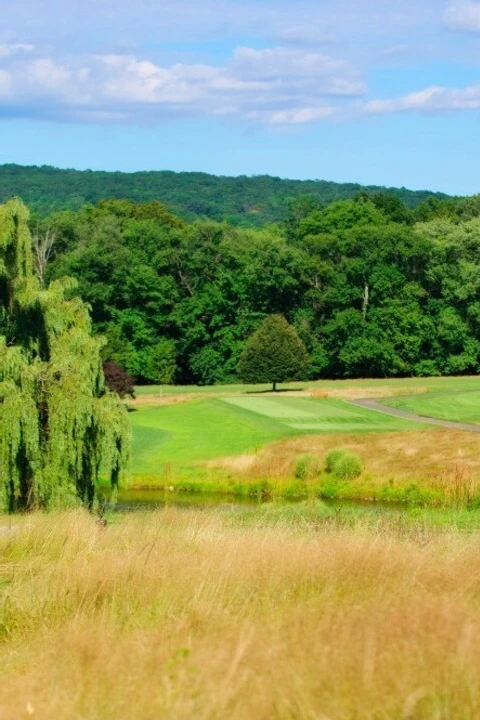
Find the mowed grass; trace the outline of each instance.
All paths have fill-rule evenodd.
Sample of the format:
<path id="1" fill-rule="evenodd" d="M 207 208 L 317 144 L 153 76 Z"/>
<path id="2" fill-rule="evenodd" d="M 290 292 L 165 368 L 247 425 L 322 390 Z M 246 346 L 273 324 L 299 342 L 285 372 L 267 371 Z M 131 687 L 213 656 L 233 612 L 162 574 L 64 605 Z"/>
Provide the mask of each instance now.
<path id="1" fill-rule="evenodd" d="M 367 431 L 371 432 L 404 430 L 410 428 L 418 427 L 417 424 L 380 413 L 351 405 L 343 401 L 332 398 L 318 399 L 306 397 L 275 396 L 261 397 L 251 395 L 225 399 L 224 402 L 263 416 L 273 418 L 294 429 L 301 431 L 334 432 L 350 433 Z"/>
<path id="2" fill-rule="evenodd" d="M 449 393 L 434 393 L 388 400 L 385 404 L 403 410 L 425 416 L 459 422 L 474 423 L 480 423 L 480 390 Z"/>
<path id="3" fill-rule="evenodd" d="M 341 400 L 329 399 L 320 400 L 304 397 L 243 395 L 237 397 L 200 399 L 180 404 L 155 407 L 141 407 L 130 414 L 133 432 L 133 457 L 132 470 L 135 475 L 161 474 L 167 471 L 185 472 L 194 465 L 221 457 L 238 455 L 248 452 L 256 452 L 272 441 L 305 433 L 321 432 L 338 433 L 367 432 L 404 430 L 416 427 L 415 424 L 383 414 L 349 405 Z"/>
<path id="4" fill-rule="evenodd" d="M 149 514 L 137 513 L 102 528 L 85 512 L 15 518 L 12 525 L 0 516 L 0 717 L 9 720 L 32 717 L 42 720 L 134 718 L 140 720 L 314 720 L 376 720 L 407 719 L 474 720 L 480 715 L 480 534 L 439 531 L 380 517 L 376 523 L 344 525 L 340 518 L 314 505 L 308 513 L 298 514 L 296 510 L 231 513 L 168 510 Z"/>
<path id="5" fill-rule="evenodd" d="M 480 390 L 480 377 L 472 376 L 462 377 L 434 377 L 374 379 L 360 379 L 308 381 L 278 385 L 279 390 L 305 390 L 342 392 L 352 390 L 352 396 L 364 388 L 379 389 L 387 387 L 391 395 L 403 392 L 414 391 L 419 389 L 423 392 L 432 392 L 472 390 Z M 252 385 L 233 384 L 229 385 L 195 386 L 148 385 L 136 387 L 137 396 L 155 395 L 160 398 L 170 396 L 190 394 L 211 395 L 234 395 L 256 392 L 260 393 L 270 391 L 272 387 L 271 384 Z"/>
<path id="6" fill-rule="evenodd" d="M 239 454 L 249 450 L 254 450 L 274 440 L 295 434 L 292 429 L 272 418 L 252 413 L 225 403 L 218 399 L 196 400 L 178 405 L 141 408 L 130 414 L 133 434 L 132 457 L 132 470 L 134 474 L 164 473 L 166 465 L 174 465 L 177 470 L 184 470 L 190 465 L 222 456 Z"/>

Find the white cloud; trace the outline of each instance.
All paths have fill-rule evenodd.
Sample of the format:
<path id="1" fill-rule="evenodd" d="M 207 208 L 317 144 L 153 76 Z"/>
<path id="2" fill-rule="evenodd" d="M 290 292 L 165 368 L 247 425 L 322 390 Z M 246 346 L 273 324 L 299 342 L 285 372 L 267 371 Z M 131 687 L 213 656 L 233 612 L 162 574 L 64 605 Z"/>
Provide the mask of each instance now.
<path id="1" fill-rule="evenodd" d="M 11 43 L 9 44 L 0 44 L 0 57 L 6 57 L 22 53 L 26 53 L 31 52 L 35 49 L 35 46 L 30 44 L 16 43 Z"/>
<path id="2" fill-rule="evenodd" d="M 480 109 L 480 84 L 469 86 L 463 89 L 432 86 L 396 99 L 373 100 L 364 104 L 363 109 L 367 114 L 379 114 L 412 111 L 430 112 Z"/>
<path id="3" fill-rule="evenodd" d="M 233 58 L 233 72 L 243 77 L 250 77 L 283 80 L 290 78 L 294 78 L 298 80 L 315 78 L 317 80 L 324 78 L 328 80 L 340 76 L 344 79 L 351 79 L 363 91 L 363 83 L 359 82 L 359 73 L 351 64 L 341 60 L 337 60 L 315 52 L 281 47 L 277 47 L 258 50 L 246 47 L 239 47 L 235 52 Z"/>
<path id="4" fill-rule="evenodd" d="M 0 90 L 5 113 L 9 104 L 17 115 L 63 119 L 100 121 L 111 120 L 149 121 L 180 113 L 220 115 L 236 117 L 275 126 L 304 124 L 331 116 L 336 110 L 326 99 L 334 97 L 339 105 L 365 92 L 364 82 L 357 70 L 347 62 L 306 50 L 278 47 L 261 50 L 241 46 L 233 54 L 229 62 L 221 66 L 177 63 L 168 67 L 130 55 L 111 54 L 67 57 L 59 60 L 43 56 L 33 57 L 6 55 L 2 58 L 4 67 L 0 76 Z"/>
<path id="5" fill-rule="evenodd" d="M 334 106 L 325 105 L 318 107 L 304 107 L 292 108 L 288 110 L 270 111 L 253 111 L 247 116 L 251 119 L 258 120 L 269 125 L 283 127 L 306 124 L 331 117 L 337 113 L 338 109 Z"/>
<path id="6" fill-rule="evenodd" d="M 448 7 L 445 12 L 443 18 L 446 25 L 452 29 L 474 32 L 480 32 L 480 2 L 455 2 Z"/>

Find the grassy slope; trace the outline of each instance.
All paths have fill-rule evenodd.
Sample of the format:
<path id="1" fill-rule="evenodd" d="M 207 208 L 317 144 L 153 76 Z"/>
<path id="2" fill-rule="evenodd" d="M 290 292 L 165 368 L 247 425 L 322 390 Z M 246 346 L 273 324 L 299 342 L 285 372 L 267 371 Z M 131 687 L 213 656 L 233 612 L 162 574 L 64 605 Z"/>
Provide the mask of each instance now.
<path id="1" fill-rule="evenodd" d="M 275 495 L 389 499 L 409 502 L 463 506 L 477 504 L 480 498 L 479 437 L 467 432 L 454 432 L 411 423 L 350 405 L 342 399 L 371 393 L 387 403 L 385 396 L 422 393 L 414 398 L 397 398 L 399 403 L 413 403 L 410 409 L 421 412 L 420 403 L 448 403 L 449 413 L 443 416 L 474 421 L 476 395 L 470 391 L 479 389 L 480 379 L 475 377 L 427 378 L 395 380 L 364 380 L 310 383 L 309 388 L 330 397 L 321 399 L 289 395 L 248 392 L 244 386 L 201 388 L 163 388 L 162 393 L 180 394 L 176 405 L 142 406 L 131 415 L 134 432 L 133 481 L 135 485 L 164 486 L 200 491 L 245 494 L 271 493 Z M 365 470 L 359 480 L 340 483 L 324 474 L 306 483 L 294 479 L 295 464 L 301 454 L 314 454 L 322 466 L 328 451 L 336 447 L 346 448 L 360 455 Z M 466 415 L 465 409 L 451 413 L 458 397 L 459 405 L 466 400 L 472 414 Z M 140 398 L 141 402 L 155 400 L 149 387 L 150 398 Z"/>
<path id="2" fill-rule="evenodd" d="M 414 397 L 398 398 L 394 400 L 388 400 L 388 405 L 424 416 L 445 419 L 453 421 L 473 423 L 480 423 L 480 391 L 473 391 L 451 393 L 433 393 Z"/>
<path id="3" fill-rule="evenodd" d="M 153 473 L 162 471 L 166 463 L 174 463 L 183 469 L 191 463 L 208 460 L 217 457 L 237 454 L 260 447 L 271 441 L 294 434 L 293 430 L 274 419 L 254 414 L 236 407 L 231 406 L 217 399 L 206 399 L 173 406 L 142 408 L 131 414 L 133 431 L 133 473 Z"/>
<path id="4" fill-rule="evenodd" d="M 246 396 L 227 399 L 208 398 L 170 406 L 140 408 L 131 414 L 133 433 L 133 474 L 155 474 L 165 472 L 165 464 L 174 465 L 176 471 L 185 471 L 191 464 L 257 450 L 272 441 L 306 432 L 339 432 L 344 433 L 372 431 L 405 430 L 416 426 L 412 423 L 360 408 L 355 408 L 340 400 L 316 400 L 300 397 L 271 397 Z"/>
<path id="5" fill-rule="evenodd" d="M 12 531 L 0 516 L 0 668 L 0 716 L 6 720 L 33 717 L 39 720 L 95 719 L 182 720 L 284 720 L 316 718 L 378 720 L 408 718 L 466 720 L 477 718 L 480 706 L 480 572 L 479 533 L 436 532 L 421 522 L 411 525 L 387 518 L 372 525 L 347 522 L 315 505 L 306 513 L 290 507 L 287 512 L 235 513 L 176 511 L 132 515 L 102 529 L 85 512 L 15 518 Z"/>

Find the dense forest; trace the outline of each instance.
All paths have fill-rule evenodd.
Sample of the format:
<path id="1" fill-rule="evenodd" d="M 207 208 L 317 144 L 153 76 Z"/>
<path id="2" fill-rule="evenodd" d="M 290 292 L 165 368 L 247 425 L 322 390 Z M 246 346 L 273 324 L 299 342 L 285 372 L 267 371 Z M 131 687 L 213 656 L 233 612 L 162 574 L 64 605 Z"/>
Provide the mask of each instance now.
<path id="1" fill-rule="evenodd" d="M 162 201 L 174 213 L 186 220 L 202 217 L 236 226 L 261 227 L 268 223 L 281 221 L 287 202 L 308 194 L 319 203 L 327 204 L 334 201 L 349 199 L 361 192 L 375 193 L 385 190 L 379 187 L 363 187 L 357 184 L 341 184 L 323 181 L 299 181 L 267 176 L 247 177 L 219 177 L 203 173 L 147 172 L 128 173 L 63 170 L 51 167 L 24 167 L 16 165 L 2 165 L 0 169 L 0 202 L 4 202 L 13 196 L 21 197 L 30 208 L 44 215 L 63 209 L 77 210 L 87 203 L 94 204 L 103 199 L 129 199 L 136 202 Z M 447 196 L 426 191 L 410 191 L 403 188 L 388 190 L 410 208 L 414 208 L 431 196 L 441 200 Z"/>
<path id="2" fill-rule="evenodd" d="M 388 376 L 477 373 L 480 365 L 480 196 L 456 201 L 430 198 L 411 210 L 392 194 L 359 194 L 353 199 L 321 204 L 310 196 L 297 199 L 284 209 L 284 220 L 255 230 L 202 219 L 189 222 L 175 215 L 159 202 L 135 203 L 129 200 L 107 200 L 43 217 L 33 214 L 30 221 L 41 275 L 46 281 L 68 275 L 77 278 L 81 295 L 91 306 L 95 328 L 108 338 L 103 358 L 118 362 L 142 382 L 223 383 L 237 379 L 236 366 L 247 339 L 269 314 L 282 314 L 295 327 L 311 355 L 311 378 L 331 377 Z"/>

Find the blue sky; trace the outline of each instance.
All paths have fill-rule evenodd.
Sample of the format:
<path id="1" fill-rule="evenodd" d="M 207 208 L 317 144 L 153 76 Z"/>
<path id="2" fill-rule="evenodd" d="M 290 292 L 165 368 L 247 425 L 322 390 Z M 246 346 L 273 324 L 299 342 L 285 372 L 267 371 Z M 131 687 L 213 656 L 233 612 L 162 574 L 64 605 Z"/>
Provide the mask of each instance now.
<path id="1" fill-rule="evenodd" d="M 18 0 L 3 7 L 0 34 L 0 163 L 45 164 L 68 167 L 133 171 L 143 169 L 199 170 L 221 174 L 262 174 L 424 188 L 460 194 L 480 193 L 480 2 L 458 0 L 180 0 Z"/>

